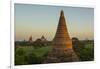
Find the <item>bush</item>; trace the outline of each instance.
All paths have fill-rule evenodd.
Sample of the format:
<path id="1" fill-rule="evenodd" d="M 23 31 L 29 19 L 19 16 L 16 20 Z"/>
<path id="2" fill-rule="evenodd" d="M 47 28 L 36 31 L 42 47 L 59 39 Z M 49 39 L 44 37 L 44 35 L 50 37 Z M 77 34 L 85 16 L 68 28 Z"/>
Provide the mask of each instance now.
<path id="1" fill-rule="evenodd" d="M 15 54 L 20 56 L 25 55 L 25 50 L 22 48 L 18 48 L 17 50 L 16 48 Z"/>
<path id="2" fill-rule="evenodd" d="M 24 57 L 25 56 L 21 56 L 17 55 L 15 57 L 15 65 L 21 65 L 25 64 Z"/>
<path id="3" fill-rule="evenodd" d="M 36 54 L 32 53 L 28 54 L 30 55 L 25 56 L 25 62 L 26 60 L 28 64 L 40 64 L 42 61 L 42 57 L 38 57 Z"/>

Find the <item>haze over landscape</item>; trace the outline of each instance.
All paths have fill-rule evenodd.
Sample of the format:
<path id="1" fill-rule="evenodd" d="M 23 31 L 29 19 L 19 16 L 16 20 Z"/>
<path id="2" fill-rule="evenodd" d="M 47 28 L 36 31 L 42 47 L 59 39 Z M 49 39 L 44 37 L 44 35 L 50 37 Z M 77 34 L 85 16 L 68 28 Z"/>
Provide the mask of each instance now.
<path id="1" fill-rule="evenodd" d="M 94 34 L 94 9 L 92 8 L 86 8 L 76 7 L 72 8 L 74 7 L 57 6 L 50 6 L 40 5 L 36 5 L 20 4 L 15 4 L 15 39 L 16 41 L 21 40 L 28 40 L 29 36 L 31 36 L 32 34 L 33 40 L 37 40 L 36 39 L 41 37 L 43 35 L 45 36 L 47 40 L 51 40 L 53 39 L 56 32 L 57 27 L 59 18 L 59 12 L 63 9 L 66 20 L 67 25 L 70 37 L 76 37 L 80 39 L 95 39 L 93 38 Z"/>

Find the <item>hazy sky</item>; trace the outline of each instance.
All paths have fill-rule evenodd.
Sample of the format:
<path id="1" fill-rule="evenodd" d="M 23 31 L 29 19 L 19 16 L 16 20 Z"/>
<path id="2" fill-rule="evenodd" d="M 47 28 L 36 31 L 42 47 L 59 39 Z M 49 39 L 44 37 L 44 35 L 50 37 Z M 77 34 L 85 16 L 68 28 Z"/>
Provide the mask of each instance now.
<path id="1" fill-rule="evenodd" d="M 28 40 L 28 39 L 32 34 L 33 40 L 34 40 L 41 37 L 43 34 L 47 40 L 52 40 L 54 38 L 56 31 L 59 19 L 60 13 L 61 10 L 65 11 L 64 12 L 65 17 L 70 37 L 76 37 L 80 39 L 93 39 L 94 33 L 94 10 L 93 8 L 89 8 L 75 7 L 59 6 L 49 6 L 43 5 L 21 4 L 15 4 L 15 11 L 14 9 L 15 13 L 15 40 Z"/>

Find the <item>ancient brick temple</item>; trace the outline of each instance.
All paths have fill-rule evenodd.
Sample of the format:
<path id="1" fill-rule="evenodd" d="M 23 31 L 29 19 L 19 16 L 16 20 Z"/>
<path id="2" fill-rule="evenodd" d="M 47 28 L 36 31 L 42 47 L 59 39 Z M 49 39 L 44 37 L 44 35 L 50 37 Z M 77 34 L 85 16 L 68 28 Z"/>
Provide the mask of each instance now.
<path id="1" fill-rule="evenodd" d="M 57 30 L 55 36 L 53 40 L 53 50 L 50 51 L 45 61 L 43 62 L 46 63 L 52 63 L 65 62 L 69 62 L 78 61 L 79 60 L 77 56 L 73 50 L 72 45 L 72 40 L 70 38 L 66 24 L 66 23 L 63 10 L 62 10 L 60 14 L 59 22 Z"/>

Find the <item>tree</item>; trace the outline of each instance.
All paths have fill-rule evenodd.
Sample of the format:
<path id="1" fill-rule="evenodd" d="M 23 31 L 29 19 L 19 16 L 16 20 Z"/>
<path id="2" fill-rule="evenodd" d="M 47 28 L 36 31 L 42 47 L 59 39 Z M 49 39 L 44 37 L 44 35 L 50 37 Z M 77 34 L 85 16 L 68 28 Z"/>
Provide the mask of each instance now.
<path id="1" fill-rule="evenodd" d="M 15 65 L 18 65 L 25 64 L 24 58 L 25 52 L 23 48 L 17 48 L 15 52 Z"/>
<path id="2" fill-rule="evenodd" d="M 17 55 L 21 56 L 25 54 L 25 52 L 23 48 L 17 48 L 16 52 L 14 53 Z"/>

